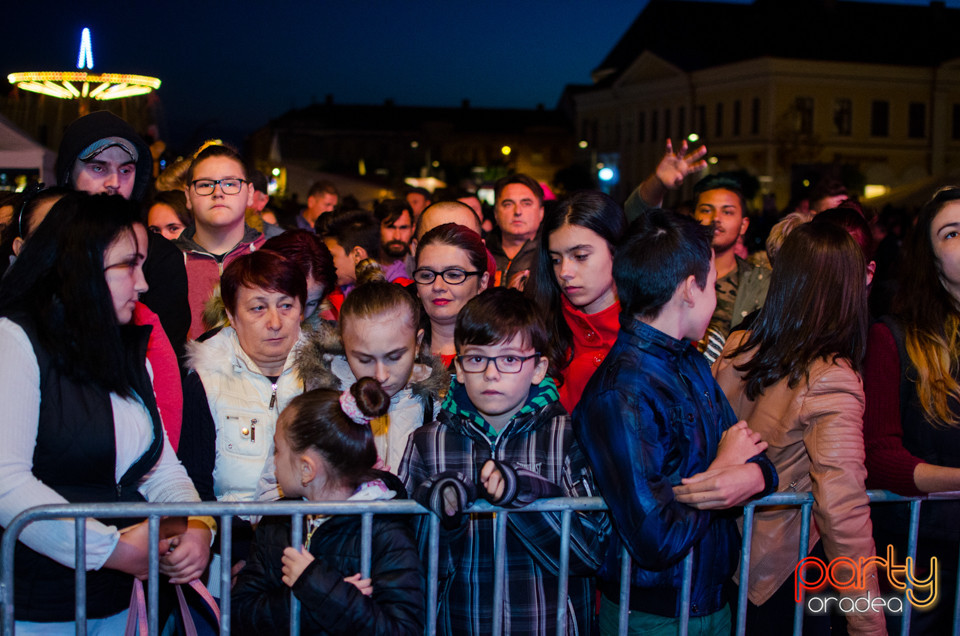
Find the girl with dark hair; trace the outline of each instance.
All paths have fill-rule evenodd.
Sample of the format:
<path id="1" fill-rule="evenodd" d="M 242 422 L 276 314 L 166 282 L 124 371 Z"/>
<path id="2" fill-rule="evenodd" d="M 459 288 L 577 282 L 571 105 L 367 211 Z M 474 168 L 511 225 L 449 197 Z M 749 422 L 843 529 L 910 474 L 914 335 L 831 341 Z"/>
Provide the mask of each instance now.
<path id="1" fill-rule="evenodd" d="M 198 501 L 197 493 L 164 434 L 145 357 L 149 328 L 133 324 L 138 296 L 147 289 L 142 270 L 148 233 L 140 221 L 138 206 L 117 196 L 66 194 L 49 212 L 49 221 L 39 226 L 0 285 L 0 385 L 4 407 L 0 420 L 0 525 L 6 526 L 21 511 L 40 504 L 69 502 Z M 17 632 L 72 633 L 74 614 L 74 523 L 70 519 L 32 523 L 20 536 L 15 560 Z M 134 577 L 147 577 L 147 524 L 127 519 L 125 530 L 91 519 L 86 522 L 87 616 L 91 633 L 121 633 Z M 188 582 L 202 574 L 209 558 L 210 520 L 191 519 L 184 534 L 160 545 L 160 571 L 176 582 Z"/>
<path id="2" fill-rule="evenodd" d="M 899 272 L 901 281 L 893 301 L 893 313 L 870 327 L 864 373 L 865 402 L 864 429 L 869 486 L 912 496 L 935 492 L 960 490 L 960 282 L 960 187 L 943 188 L 923 207 L 906 245 Z M 940 602 L 933 608 L 913 611 L 911 633 L 946 633 L 951 629 L 958 557 L 956 528 L 960 517 L 960 503 L 953 501 L 929 501 L 921 506 L 917 566 L 927 569 L 933 556 L 939 561 Z M 904 506 L 875 507 L 879 540 L 893 544 L 901 555 L 906 545 L 909 513 Z"/>
<path id="3" fill-rule="evenodd" d="M 859 374 L 865 349 L 867 320 L 866 270 L 863 253 L 844 229 L 826 224 L 804 224 L 790 233 L 778 255 L 766 301 L 750 332 L 733 332 L 712 371 L 737 416 L 768 444 L 766 452 L 779 474 L 779 492 L 812 491 L 814 523 L 810 531 L 810 552 L 828 560 L 840 557 L 863 561 L 876 555 L 866 489 L 862 424 L 864 398 Z M 793 581 L 801 523 L 800 508 L 790 507 L 756 512 L 749 572 L 748 633 L 788 633 L 794 615 Z M 850 634 L 884 634 L 882 611 L 848 613 L 846 622 Z M 865 577 L 866 590 L 829 591 L 836 595 L 879 595 L 876 569 L 868 566 Z M 700 508 L 712 508 L 708 496 L 704 502 L 688 494 L 677 499 Z M 709 479 L 698 476 L 683 482 L 696 490 Z M 813 627 L 808 616 L 807 629 L 830 631 L 829 619 Z"/>
<path id="4" fill-rule="evenodd" d="M 328 516 L 315 514 L 304 521 L 304 546 L 289 546 L 290 518 L 265 518 L 258 528 L 253 553 L 232 591 L 232 625 L 237 634 L 287 633 L 290 627 L 290 590 L 300 602 L 303 633 L 378 634 L 422 634 L 424 603 L 422 566 L 407 523 L 392 515 L 374 517 L 370 579 L 361 579 L 361 526 L 359 515 Z M 317 388 L 294 399 L 281 415 L 275 436 L 277 478 L 285 495 L 309 501 L 374 501 L 406 496 L 403 486 L 395 476 L 373 469 L 377 456 L 370 420 L 386 414 L 391 401 L 375 379 L 362 378 L 344 392 Z"/>
<path id="5" fill-rule="evenodd" d="M 397 470 L 410 433 L 426 421 L 430 422 L 438 409 L 440 395 L 449 385 L 449 375 L 440 360 L 421 353 L 423 330 L 419 328 L 420 304 L 402 285 L 374 279 L 357 286 L 346 299 L 341 307 L 339 331 L 329 326 L 309 333 L 298 355 L 297 364 L 303 376 L 306 389 L 323 388 L 338 390 L 352 385 L 358 377 L 372 377 L 378 381 L 390 399 L 389 412 L 371 422 L 376 449 L 380 459 L 378 466 L 393 472 Z"/>
<path id="6" fill-rule="evenodd" d="M 456 353 L 454 342 L 454 329 L 457 316 L 464 305 L 487 287 L 489 276 L 487 269 L 487 250 L 481 238 L 477 233 L 462 225 L 449 223 L 435 227 L 427 232 L 418 243 L 415 257 L 416 267 L 413 276 L 417 292 L 429 321 L 429 330 L 426 341 L 431 353 L 441 358 L 446 366 L 450 365 Z"/>
<path id="7" fill-rule="evenodd" d="M 547 212 L 543 222 L 537 266 L 527 293 L 546 313 L 549 326 L 553 332 L 551 358 L 561 361 L 560 401 L 569 412 L 573 411 L 588 381 L 617 339 L 620 307 L 612 274 L 613 255 L 626 230 L 626 220 L 622 209 L 607 195 L 594 191 L 582 191 L 574 194 L 561 201 L 557 207 Z"/>
<path id="8" fill-rule="evenodd" d="M 186 203 L 186 196 L 182 190 L 169 190 L 157 192 L 147 207 L 147 226 L 150 231 L 161 235 L 168 240 L 175 241 L 185 229 L 193 224 L 193 217 Z"/>

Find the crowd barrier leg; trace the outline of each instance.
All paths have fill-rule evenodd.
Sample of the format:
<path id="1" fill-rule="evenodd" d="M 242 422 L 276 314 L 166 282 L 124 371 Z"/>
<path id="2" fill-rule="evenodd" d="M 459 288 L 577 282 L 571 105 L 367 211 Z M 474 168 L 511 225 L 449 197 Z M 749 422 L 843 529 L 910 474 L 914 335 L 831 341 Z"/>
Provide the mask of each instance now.
<path id="1" fill-rule="evenodd" d="M 75 571 L 75 604 L 76 612 L 75 616 L 77 636 L 86 636 L 87 630 L 86 589 L 86 567 L 77 567 Z M 86 518 L 77 516 L 74 521 L 75 527 L 75 563 L 86 563 Z"/>
<path id="2" fill-rule="evenodd" d="M 221 551 L 220 590 L 230 590 L 232 580 L 230 563 L 232 559 L 232 516 L 224 515 L 220 517 L 220 526 L 219 531 Z M 221 613 L 220 620 L 221 633 L 229 635 L 231 624 L 231 603 L 230 594 L 221 593 L 220 604 Z"/>

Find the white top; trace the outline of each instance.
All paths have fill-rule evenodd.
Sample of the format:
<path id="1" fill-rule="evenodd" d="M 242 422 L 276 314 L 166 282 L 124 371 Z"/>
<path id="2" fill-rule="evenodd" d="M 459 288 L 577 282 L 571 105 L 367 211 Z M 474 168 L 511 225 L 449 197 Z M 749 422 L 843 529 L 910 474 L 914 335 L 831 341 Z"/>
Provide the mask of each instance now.
<path id="1" fill-rule="evenodd" d="M 40 376 L 38 364 L 29 338 L 20 326 L 6 318 L 0 318 L 0 434 L 0 525 L 6 527 L 17 514 L 31 507 L 46 504 L 68 503 L 63 497 L 37 479 L 32 472 L 32 461 L 38 433 L 40 394 Z M 116 453 L 116 477 L 118 481 L 153 442 L 153 428 L 148 410 L 140 401 L 110 394 L 114 418 Z M 149 501 L 200 501 L 192 482 L 177 458 L 164 432 L 163 452 L 159 461 L 141 480 L 137 490 Z M 75 567 L 74 521 L 70 519 L 29 523 L 20 536 L 20 542 L 68 567 Z M 101 568 L 115 547 L 119 538 L 117 528 L 88 518 L 87 527 L 86 566 L 88 570 Z"/>

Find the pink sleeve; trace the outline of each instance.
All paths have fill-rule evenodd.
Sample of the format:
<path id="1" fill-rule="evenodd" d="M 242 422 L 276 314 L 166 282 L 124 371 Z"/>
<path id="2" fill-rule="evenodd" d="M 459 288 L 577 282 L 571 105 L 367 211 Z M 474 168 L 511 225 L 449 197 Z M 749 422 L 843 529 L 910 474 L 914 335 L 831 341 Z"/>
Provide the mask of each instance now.
<path id="1" fill-rule="evenodd" d="M 139 325 L 149 325 L 153 327 L 149 339 L 146 356 L 152 368 L 154 389 L 157 405 L 165 431 L 174 450 L 178 449 L 182 420 L 183 398 L 179 364 L 171 344 L 160 323 L 158 316 L 142 303 L 137 302 L 134 314 L 134 322 Z"/>
<path id="2" fill-rule="evenodd" d="M 900 416 L 900 386 L 901 376 L 899 355 L 895 339 L 887 326 L 878 322 L 870 328 L 863 374 L 864 392 L 866 401 L 863 426 L 866 454 L 866 465 L 868 470 L 867 487 L 885 489 L 908 496 L 925 494 L 915 487 L 914 470 L 923 461 L 910 453 L 903 445 L 903 431 Z"/>

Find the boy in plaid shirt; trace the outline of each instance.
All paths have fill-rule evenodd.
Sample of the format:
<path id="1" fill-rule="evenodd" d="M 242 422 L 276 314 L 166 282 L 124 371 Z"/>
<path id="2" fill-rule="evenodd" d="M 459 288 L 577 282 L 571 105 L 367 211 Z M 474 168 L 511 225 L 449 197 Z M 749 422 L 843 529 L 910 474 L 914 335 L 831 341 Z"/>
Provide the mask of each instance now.
<path id="1" fill-rule="evenodd" d="M 470 300 L 460 312 L 455 329 L 456 375 L 436 421 L 417 429 L 409 439 L 399 473 L 411 496 L 441 517 L 439 634 L 488 634 L 492 628 L 494 612 L 502 613 L 505 634 L 555 634 L 561 533 L 561 513 L 510 513 L 505 550 L 507 567 L 503 607 L 493 607 L 495 523 L 493 514 L 463 514 L 463 509 L 479 496 L 502 508 L 520 508 L 542 497 L 594 496 L 592 477 L 549 373 L 551 362 L 544 354 L 550 337 L 535 305 L 516 290 L 495 287 Z M 609 523 L 604 513 L 574 513 L 571 529 L 566 633 L 590 634 L 593 574 L 601 561 L 601 543 Z M 421 517 L 418 534 L 422 548 L 426 546 L 427 520 Z"/>

